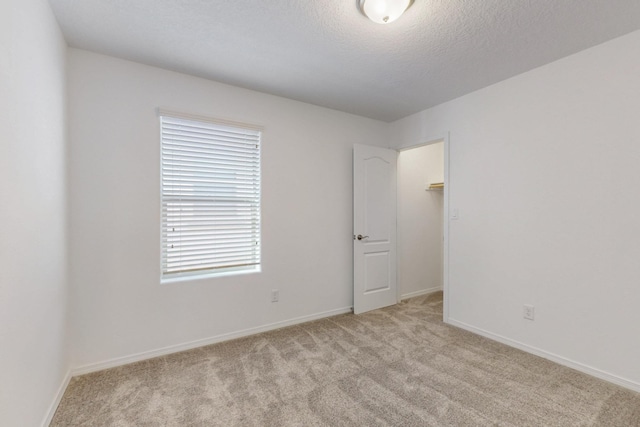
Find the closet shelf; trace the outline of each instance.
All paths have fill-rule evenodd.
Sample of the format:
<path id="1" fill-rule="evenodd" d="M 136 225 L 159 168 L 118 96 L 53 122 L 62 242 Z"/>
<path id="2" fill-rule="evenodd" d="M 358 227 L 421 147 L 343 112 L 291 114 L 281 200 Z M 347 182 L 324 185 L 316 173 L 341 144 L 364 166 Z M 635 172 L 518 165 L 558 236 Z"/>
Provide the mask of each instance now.
<path id="1" fill-rule="evenodd" d="M 427 189 L 425 190 L 428 191 L 440 191 L 444 190 L 444 183 L 442 182 L 438 183 L 431 183 Z"/>

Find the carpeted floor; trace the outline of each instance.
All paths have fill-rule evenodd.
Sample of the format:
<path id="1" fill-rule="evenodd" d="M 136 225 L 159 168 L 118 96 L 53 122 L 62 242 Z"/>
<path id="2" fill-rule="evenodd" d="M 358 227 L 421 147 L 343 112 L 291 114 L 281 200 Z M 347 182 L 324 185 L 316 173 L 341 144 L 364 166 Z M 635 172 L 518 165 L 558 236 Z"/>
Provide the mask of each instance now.
<path id="1" fill-rule="evenodd" d="M 492 426 L 640 426 L 640 394 L 616 386 L 442 323 L 442 293 L 411 299 L 399 305 L 357 316 L 343 315 L 73 378 L 53 419 L 52 426 Z"/>

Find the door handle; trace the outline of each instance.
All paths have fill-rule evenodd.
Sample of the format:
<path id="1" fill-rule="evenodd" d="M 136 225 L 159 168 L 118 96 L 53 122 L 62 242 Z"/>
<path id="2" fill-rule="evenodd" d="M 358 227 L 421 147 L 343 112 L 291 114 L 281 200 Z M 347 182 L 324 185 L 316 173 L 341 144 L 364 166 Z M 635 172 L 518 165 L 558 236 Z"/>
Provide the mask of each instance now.
<path id="1" fill-rule="evenodd" d="M 368 236 L 364 236 L 360 234 L 359 234 L 356 236 L 357 240 L 362 240 L 370 237 Z"/>

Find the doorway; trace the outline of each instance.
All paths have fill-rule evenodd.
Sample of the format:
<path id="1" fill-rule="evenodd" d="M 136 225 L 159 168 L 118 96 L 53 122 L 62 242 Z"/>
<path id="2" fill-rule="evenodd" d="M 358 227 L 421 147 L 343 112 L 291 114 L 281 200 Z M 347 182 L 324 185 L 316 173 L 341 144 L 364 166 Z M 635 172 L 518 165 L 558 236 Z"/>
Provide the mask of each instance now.
<path id="1" fill-rule="evenodd" d="M 359 313 L 393 304 L 402 299 L 429 293 L 439 289 L 443 289 L 443 321 L 448 322 L 449 197 L 449 135 L 443 137 L 431 139 L 424 143 L 405 146 L 397 150 L 354 144 L 354 175 L 353 186 L 354 208 L 353 216 L 354 268 L 354 312 Z M 402 270 L 396 269 L 399 256 L 395 256 L 399 246 L 419 247 L 421 243 L 415 243 L 416 223 L 396 218 L 399 212 L 396 208 L 398 203 L 403 203 L 402 209 L 408 207 L 407 202 L 396 197 L 397 190 L 405 185 L 397 182 L 397 167 L 399 155 L 412 157 L 411 150 L 424 146 L 435 146 L 430 151 L 435 151 L 437 160 L 432 160 L 430 169 L 427 162 L 421 166 L 422 170 L 431 169 L 428 174 L 410 182 L 417 183 L 418 189 L 416 197 L 431 198 L 431 205 L 440 206 L 440 213 L 432 223 L 429 234 L 437 237 L 425 240 L 432 248 L 422 257 L 411 261 L 413 266 L 423 264 L 429 259 L 432 266 L 428 274 L 415 274 L 404 264 Z M 404 240 L 398 241 L 397 231 L 402 227 Z M 418 216 L 418 224 L 425 219 Z M 397 286 L 400 279 L 404 286 Z"/>
<path id="2" fill-rule="evenodd" d="M 398 301 L 445 289 L 445 258 L 446 206 L 448 190 L 445 186 L 445 161 L 447 145 L 444 138 L 424 144 L 410 147 L 399 151 L 397 165 L 397 202 L 397 226 L 398 238 L 397 255 Z M 445 297 L 445 320 L 447 314 Z"/>

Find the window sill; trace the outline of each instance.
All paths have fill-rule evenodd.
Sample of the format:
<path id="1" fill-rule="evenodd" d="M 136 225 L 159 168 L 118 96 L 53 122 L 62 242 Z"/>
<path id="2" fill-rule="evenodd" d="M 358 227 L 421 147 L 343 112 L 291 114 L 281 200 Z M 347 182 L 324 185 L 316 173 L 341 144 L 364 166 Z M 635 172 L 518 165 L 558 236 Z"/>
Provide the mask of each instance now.
<path id="1" fill-rule="evenodd" d="M 256 267 L 248 269 L 226 270 L 217 272 L 185 274 L 183 275 L 167 278 L 161 278 L 160 283 L 164 285 L 174 283 L 192 281 L 216 278 L 257 273 L 261 272 L 261 266 L 256 266 Z"/>

